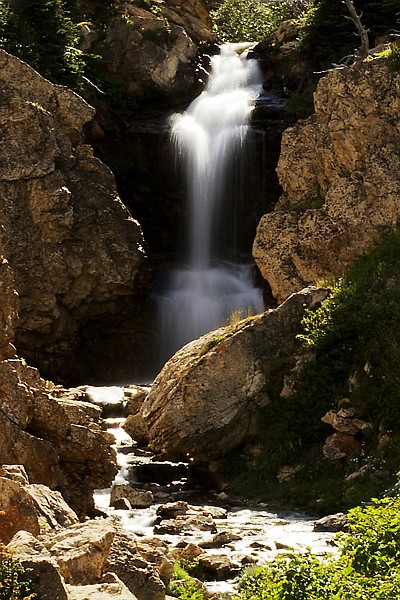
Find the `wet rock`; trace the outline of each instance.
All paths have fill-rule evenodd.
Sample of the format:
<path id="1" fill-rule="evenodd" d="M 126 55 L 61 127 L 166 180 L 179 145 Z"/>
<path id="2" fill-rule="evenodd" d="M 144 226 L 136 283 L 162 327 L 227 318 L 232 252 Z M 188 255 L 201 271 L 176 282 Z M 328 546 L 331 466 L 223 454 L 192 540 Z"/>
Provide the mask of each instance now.
<path id="1" fill-rule="evenodd" d="M 149 442 L 149 434 L 148 429 L 141 415 L 138 413 L 133 415 L 128 415 L 123 425 L 123 428 L 129 436 L 141 446 L 147 446 Z"/>
<path id="2" fill-rule="evenodd" d="M 189 504 L 184 501 L 178 501 L 176 502 L 168 503 L 160 505 L 156 510 L 156 514 L 162 519 L 173 519 L 179 515 L 185 515 L 190 509 Z"/>
<path id="3" fill-rule="evenodd" d="M 110 496 L 110 506 L 115 506 L 115 502 L 116 502 L 122 499 L 127 500 L 132 508 L 148 508 L 153 503 L 154 499 L 153 492 L 134 489 L 128 484 L 117 484 L 112 485 Z"/>
<path id="4" fill-rule="evenodd" d="M 166 461 L 161 462 L 155 461 L 151 461 L 151 462 L 140 464 L 134 467 L 131 472 L 130 476 L 134 480 L 140 483 L 156 483 L 160 485 L 167 485 L 173 482 L 178 481 L 187 477 L 187 466 L 183 463 L 174 463 Z"/>
<path id="5" fill-rule="evenodd" d="M 222 531 L 213 536 L 212 540 L 202 542 L 198 545 L 204 549 L 219 548 L 230 544 L 233 542 L 239 541 L 243 538 L 241 536 L 229 531 Z"/>
<path id="6" fill-rule="evenodd" d="M 334 532 L 345 531 L 348 521 L 347 515 L 343 513 L 335 513 L 337 514 L 325 516 L 314 523 L 314 531 L 327 532 Z"/>
<path id="7" fill-rule="evenodd" d="M 197 557 L 198 565 L 195 570 L 196 575 L 202 580 L 213 580 L 224 581 L 236 577 L 239 573 L 242 566 L 230 560 L 226 555 L 208 554 L 204 554 Z"/>
<path id="8" fill-rule="evenodd" d="M 133 415 L 137 414 L 140 410 L 143 403 L 150 390 L 150 386 L 131 386 L 128 388 L 124 388 L 124 394 L 127 399 L 125 407 L 125 412 L 126 416 Z"/>
<path id="9" fill-rule="evenodd" d="M 129 501 L 125 498 L 121 498 L 117 500 L 113 500 L 112 507 L 119 510 L 130 510 L 132 507 Z"/>
<path id="10" fill-rule="evenodd" d="M 277 550 L 284 550 L 293 551 L 294 549 L 293 547 L 285 543 L 279 541 L 275 541 L 274 543 Z"/>
<path id="11" fill-rule="evenodd" d="M 216 525 L 213 519 L 210 515 L 194 514 L 177 515 L 174 519 L 164 520 L 159 524 L 155 525 L 153 533 L 162 535 L 164 534 L 175 535 L 179 535 L 186 532 L 199 531 L 208 531 L 214 533 L 217 531 Z"/>
<path id="12" fill-rule="evenodd" d="M 88 386 L 85 391 L 87 401 L 99 406 L 102 410 L 102 418 L 115 417 L 122 417 L 124 413 L 124 406 L 123 402 L 124 398 L 124 392 L 122 388 L 114 386 L 104 387 L 100 387 Z"/>
<path id="13" fill-rule="evenodd" d="M 142 415 L 149 429 L 151 447 L 156 451 L 172 457 L 189 455 L 198 461 L 209 461 L 223 456 L 257 436 L 261 409 L 271 402 L 272 389 L 296 364 L 294 357 L 296 350 L 300 352 L 300 342 L 296 339 L 304 309 L 317 307 L 327 294 L 326 289 L 308 288 L 299 293 L 293 295 L 277 309 L 269 311 L 258 317 L 212 332 L 188 344 L 171 358 L 157 377 L 143 406 Z"/>
<path id="14" fill-rule="evenodd" d="M 191 542 L 190 543 L 182 542 L 181 545 L 179 544 L 174 548 L 172 552 L 174 557 L 179 560 L 184 562 L 188 562 L 192 561 L 204 552 L 202 548 L 206 547 L 202 544 L 201 546 Z"/>

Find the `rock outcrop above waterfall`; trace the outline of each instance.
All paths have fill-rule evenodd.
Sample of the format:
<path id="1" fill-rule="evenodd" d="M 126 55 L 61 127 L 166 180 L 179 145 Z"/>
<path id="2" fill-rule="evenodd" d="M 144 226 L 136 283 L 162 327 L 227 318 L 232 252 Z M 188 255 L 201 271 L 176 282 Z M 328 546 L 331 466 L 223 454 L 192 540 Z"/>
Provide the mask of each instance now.
<path id="1" fill-rule="evenodd" d="M 400 216 L 400 158 L 398 150 L 400 142 L 400 73 L 390 70 L 387 59 L 376 59 L 371 61 L 359 62 L 348 68 L 333 70 L 319 82 L 315 96 L 315 115 L 287 130 L 284 135 L 278 169 L 283 194 L 274 211 L 261 218 L 253 248 L 253 254 L 257 264 L 279 302 L 306 285 L 341 275 L 356 257 L 376 244 L 384 231 L 396 226 Z"/>
<path id="2" fill-rule="evenodd" d="M 153 101 L 160 97 L 177 99 L 182 103 L 182 97 L 187 98 L 198 85 L 199 74 L 196 70 L 196 60 L 198 52 L 197 43 L 215 43 L 215 37 L 211 32 L 211 20 L 204 0 L 168 0 L 159 5 L 144 9 L 127 2 L 119 3 L 114 14 L 109 16 L 105 29 L 105 33 L 100 35 L 96 27 L 85 24 L 81 29 L 82 48 L 102 57 L 102 66 L 110 76 L 116 77 L 127 95 L 133 97 L 137 100 L 149 99 Z"/>
<path id="3" fill-rule="evenodd" d="M 197 460 L 212 460 L 225 455 L 254 438 L 258 432 L 260 410 L 270 402 L 278 387 L 284 388 L 284 380 L 299 362 L 300 345 L 296 338 L 305 307 L 312 308 L 319 304 L 326 296 L 326 289 L 309 288 L 292 296 L 277 309 L 268 311 L 262 315 L 210 333 L 184 347 L 171 358 L 156 379 L 144 404 L 141 413 L 149 429 L 150 444 L 156 452 L 172 457 L 188 454 Z"/>
<path id="4" fill-rule="evenodd" d="M 120 201 L 112 174 L 93 154 L 92 149 L 83 142 L 83 126 L 93 118 L 94 111 L 84 100 L 66 88 L 51 84 L 26 64 L 0 50 L 0 82 L 1 92 L 0 127 L 2 142 L 0 146 L 1 250 L 11 265 L 15 287 L 20 299 L 19 319 L 16 325 L 16 344 L 20 353 L 32 364 L 39 367 L 43 375 L 72 381 L 127 376 L 120 367 L 129 364 L 129 373 L 134 372 L 140 362 L 141 353 L 134 350 L 140 346 L 144 329 L 144 314 L 138 299 L 143 292 L 143 283 L 147 267 L 140 227 Z M 13 287 L 7 293 L 12 295 Z"/>

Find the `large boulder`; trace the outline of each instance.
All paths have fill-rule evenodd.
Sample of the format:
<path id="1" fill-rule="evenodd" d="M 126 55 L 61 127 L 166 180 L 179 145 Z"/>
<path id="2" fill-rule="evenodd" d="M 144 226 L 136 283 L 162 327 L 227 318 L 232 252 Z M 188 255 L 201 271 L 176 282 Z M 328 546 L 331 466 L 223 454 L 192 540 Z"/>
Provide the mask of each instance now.
<path id="1" fill-rule="evenodd" d="M 26 531 L 18 531 L 9 543 L 8 547 L 24 568 L 29 569 L 29 573 L 34 585 L 34 591 L 38 596 L 44 600 L 67 600 L 71 597 L 66 588 L 64 580 L 60 572 L 57 564 L 43 544 L 30 533 Z"/>
<path id="2" fill-rule="evenodd" d="M 386 60 L 377 59 L 365 62 L 359 62 L 348 68 L 333 70 L 320 80 L 314 97 L 315 115 L 287 130 L 283 137 L 278 172 L 283 194 L 274 211 L 263 216 L 258 228 L 253 248 L 253 256 L 264 277 L 269 283 L 276 298 L 281 302 L 290 294 L 307 285 L 342 274 L 356 257 L 376 244 L 384 231 L 397 226 L 400 216 L 400 156 L 398 150 L 400 142 L 400 74 L 390 69 Z"/>
<path id="3" fill-rule="evenodd" d="M 170 359 L 156 379 L 142 409 L 142 415 L 149 429 L 150 444 L 156 452 L 172 457 L 188 455 L 198 460 L 209 460 L 218 458 L 241 446 L 256 436 L 260 419 L 260 409 L 271 402 L 272 395 L 278 387 L 283 385 L 284 376 L 297 365 L 295 355 L 301 345 L 296 338 L 305 309 L 317 306 L 326 296 L 326 289 L 310 288 L 292 296 L 277 309 L 268 311 L 262 315 L 242 322 L 236 326 L 218 329 L 187 345 Z"/>
<path id="4" fill-rule="evenodd" d="M 83 127 L 94 117 L 94 109 L 75 93 L 64 87 L 52 84 L 23 62 L 0 50 L 0 80 L 1 96 L 0 119 L 0 196 L 1 250 L 13 269 L 15 287 L 21 300 L 15 342 L 20 353 L 32 364 L 39 367 L 44 376 L 76 380 L 126 375 L 129 362 L 129 371 L 142 360 L 132 341 L 132 335 L 138 342 L 144 330 L 143 317 L 138 308 L 138 298 L 143 292 L 144 274 L 147 268 L 141 229 L 119 199 L 114 179 L 108 168 L 93 156 L 92 148 L 84 144 Z"/>

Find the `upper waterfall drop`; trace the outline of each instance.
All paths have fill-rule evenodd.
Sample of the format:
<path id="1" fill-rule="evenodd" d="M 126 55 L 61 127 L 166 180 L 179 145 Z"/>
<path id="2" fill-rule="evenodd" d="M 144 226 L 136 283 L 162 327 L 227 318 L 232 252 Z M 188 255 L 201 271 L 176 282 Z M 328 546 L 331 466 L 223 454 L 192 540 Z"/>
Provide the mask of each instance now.
<path id="1" fill-rule="evenodd" d="M 174 115 L 171 119 L 171 138 L 175 146 L 178 160 L 185 170 L 188 204 L 188 228 L 186 257 L 178 267 L 171 270 L 157 298 L 161 323 L 161 341 L 163 360 L 170 357 L 179 347 L 211 330 L 221 326 L 233 311 L 253 312 L 263 310 L 262 291 L 254 286 L 251 264 L 240 259 L 234 231 L 237 224 L 231 225 L 237 218 L 233 198 L 237 193 L 227 195 L 227 186 L 236 176 L 240 188 L 240 177 L 249 129 L 249 117 L 256 99 L 262 93 L 262 75 L 257 61 L 247 58 L 248 44 L 224 44 L 220 50 L 220 54 L 212 57 L 209 81 L 204 91 L 195 99 L 184 113 Z"/>

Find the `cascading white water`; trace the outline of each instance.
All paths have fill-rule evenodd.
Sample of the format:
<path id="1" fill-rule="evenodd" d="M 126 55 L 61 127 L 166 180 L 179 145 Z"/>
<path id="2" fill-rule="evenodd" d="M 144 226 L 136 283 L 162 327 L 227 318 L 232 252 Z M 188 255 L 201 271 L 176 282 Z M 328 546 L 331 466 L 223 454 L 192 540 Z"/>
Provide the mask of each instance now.
<path id="1" fill-rule="evenodd" d="M 262 291 L 254 286 L 251 266 L 232 259 L 235 254 L 232 248 L 233 240 L 224 249 L 218 241 L 224 237 L 224 207 L 221 207 L 227 177 L 235 155 L 243 151 L 248 129 L 248 119 L 256 98 L 262 91 L 260 70 L 257 62 L 246 58 L 246 44 L 226 44 L 221 47 L 220 54 L 211 59 L 211 73 L 206 88 L 200 96 L 194 100 L 185 113 L 173 115 L 171 122 L 171 137 L 176 146 L 179 160 L 186 168 L 189 210 L 187 262 L 169 272 L 167 284 L 158 297 L 158 304 L 161 321 L 161 339 L 163 359 L 169 358 L 177 349 L 186 343 L 223 324 L 232 312 L 244 310 L 253 312 L 263 310 Z"/>

